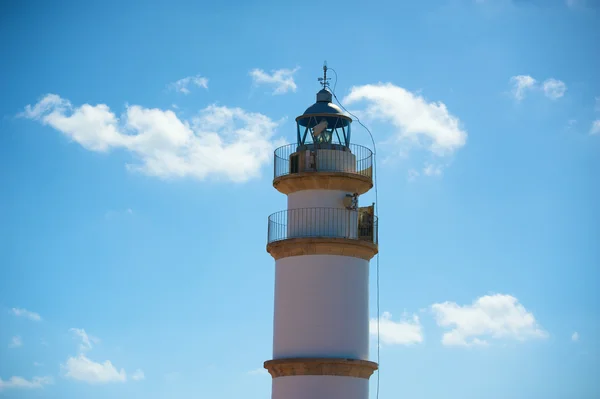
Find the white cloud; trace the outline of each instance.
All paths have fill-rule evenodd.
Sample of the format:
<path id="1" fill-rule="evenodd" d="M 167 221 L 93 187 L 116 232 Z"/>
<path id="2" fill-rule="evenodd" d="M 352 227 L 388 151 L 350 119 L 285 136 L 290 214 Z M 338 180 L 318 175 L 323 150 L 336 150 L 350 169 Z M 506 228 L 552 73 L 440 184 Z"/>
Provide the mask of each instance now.
<path id="1" fill-rule="evenodd" d="M 579 340 L 579 336 L 578 332 L 573 332 L 572 336 L 571 334 L 571 339 L 573 342 L 577 342 Z"/>
<path id="2" fill-rule="evenodd" d="M 380 318 L 379 324 L 380 340 L 382 344 L 395 345 L 409 345 L 423 342 L 423 336 L 422 327 L 417 315 L 413 315 L 411 320 L 405 317 L 401 320 L 397 322 L 393 321 L 391 313 L 385 311 Z M 369 325 L 369 329 L 372 336 L 377 336 L 377 318 L 371 318 Z"/>
<path id="3" fill-rule="evenodd" d="M 258 113 L 251 113 L 239 108 L 211 105 L 200 111 L 199 115 L 191 120 L 180 120 L 172 110 L 150 109 L 135 105 L 127 107 L 126 112 L 119 118 L 104 104 L 73 107 L 70 102 L 50 93 L 33 106 L 27 105 L 21 116 L 37 120 L 52 127 L 90 151 L 101 152 L 117 149 L 127 150 L 139 162 L 127 165 L 128 169 L 149 175 L 164 178 L 191 177 L 202 181 L 210 176 L 237 182 L 243 182 L 259 176 L 261 168 L 270 161 L 275 144 L 272 139 L 278 124 L 266 116 Z"/>
<path id="4" fill-rule="evenodd" d="M 425 146 L 433 153 L 438 156 L 449 155 L 466 145 L 467 133 L 461 126 L 460 120 L 449 112 L 445 104 L 441 102 L 429 102 L 422 96 L 390 83 L 384 84 L 380 83 L 375 85 L 368 85 L 353 87 L 348 95 L 344 98 L 343 103 L 350 104 L 363 100 L 369 101 L 366 111 L 366 115 L 371 118 L 385 121 L 390 123 L 397 128 L 393 141 Z"/>
<path id="5" fill-rule="evenodd" d="M 25 111 L 17 116 L 23 116 L 32 119 L 37 119 L 50 112 L 54 113 L 55 112 L 61 113 L 71 106 L 70 102 L 66 100 L 55 94 L 46 94 L 38 103 L 33 106 L 29 105 L 25 105 Z"/>
<path id="6" fill-rule="evenodd" d="M 24 317 L 30 320 L 35 321 L 41 321 L 41 316 L 37 313 L 20 308 L 12 308 L 12 313 L 16 316 Z"/>
<path id="7" fill-rule="evenodd" d="M 102 363 L 96 362 L 88 358 L 83 352 L 92 349 L 93 345 L 99 343 L 99 339 L 90 335 L 83 329 L 75 328 L 69 329 L 75 336 L 81 340 L 79 347 L 80 354 L 68 358 L 65 365 L 61 365 L 66 377 L 72 379 L 86 382 L 92 384 L 97 384 L 115 382 L 123 382 L 127 381 L 127 374 L 122 367 L 119 371 L 108 359 Z M 132 380 L 137 381 L 143 380 L 145 377 L 144 373 L 141 369 L 137 369 L 131 376 Z"/>
<path id="8" fill-rule="evenodd" d="M 595 135 L 600 134 L 600 119 L 596 119 L 598 120 L 593 121 L 590 131 L 590 133 L 591 135 Z"/>
<path id="9" fill-rule="evenodd" d="M 53 379 L 47 376 L 43 377 L 34 377 L 30 380 L 18 376 L 14 376 L 7 380 L 2 380 L 0 377 L 0 391 L 11 388 L 36 389 L 43 388 L 44 385 L 53 384 Z"/>
<path id="10" fill-rule="evenodd" d="M 19 347 L 23 345 L 22 340 L 20 336 L 13 336 L 9 345 L 9 348 L 15 348 Z"/>
<path id="11" fill-rule="evenodd" d="M 423 174 L 427 176 L 441 176 L 442 174 L 442 166 L 438 165 L 427 164 L 424 168 L 423 170 Z"/>
<path id="12" fill-rule="evenodd" d="M 256 375 L 269 376 L 269 374 L 267 370 L 263 368 L 258 368 L 248 372 L 249 375 Z"/>
<path id="13" fill-rule="evenodd" d="M 178 80 L 169 84 L 168 88 L 184 94 L 190 94 L 190 86 L 193 85 L 204 88 L 204 89 L 208 89 L 208 79 L 199 75 L 189 76 Z"/>
<path id="14" fill-rule="evenodd" d="M 513 88 L 512 92 L 514 96 L 517 101 L 521 101 L 525 97 L 525 93 L 529 90 L 535 88 L 536 83 L 535 79 L 528 75 L 517 75 L 519 76 L 514 76 L 510 78 Z"/>
<path id="15" fill-rule="evenodd" d="M 555 79 L 552 78 L 545 80 L 542 86 L 545 96 L 553 100 L 555 100 L 563 96 L 567 89 L 566 84 L 562 81 Z"/>
<path id="16" fill-rule="evenodd" d="M 117 370 L 113 364 L 108 360 L 102 363 L 98 363 L 91 360 L 81 353 L 76 357 L 69 357 L 67 360 L 66 365 L 62 366 L 65 371 L 65 376 L 72 379 L 85 382 L 92 384 L 96 384 L 116 382 L 125 382 L 127 379 L 126 373 L 124 369 Z"/>
<path id="17" fill-rule="evenodd" d="M 525 98 L 527 92 L 539 89 L 541 89 L 545 96 L 552 100 L 556 100 L 563 96 L 567 90 L 567 86 L 563 81 L 553 78 L 546 79 L 540 86 L 536 79 L 528 75 L 520 75 L 509 78 L 513 87 L 512 90 L 512 94 L 517 101 L 520 101 Z"/>
<path id="18" fill-rule="evenodd" d="M 503 338 L 510 338 L 520 340 L 531 338 L 544 338 L 548 335 L 537 323 L 532 313 L 528 312 L 518 301 L 515 297 L 508 295 L 497 294 L 479 297 L 470 305 L 460 306 L 453 302 L 435 303 L 432 308 L 439 326 L 452 328 L 449 332 L 443 333 L 442 344 L 450 346 L 485 345 L 489 342 L 482 338 L 488 337 L 496 339 Z"/>
<path id="19" fill-rule="evenodd" d="M 75 328 L 71 328 L 70 331 L 78 338 L 82 341 L 79 346 L 79 351 L 85 351 L 90 349 L 93 347 L 92 343 L 96 344 L 100 342 L 99 338 L 92 336 L 87 334 L 84 329 Z"/>
<path id="20" fill-rule="evenodd" d="M 573 8 L 578 6 L 582 4 L 583 2 L 583 0 L 565 0 L 566 5 L 570 8 Z"/>
<path id="21" fill-rule="evenodd" d="M 254 84 L 257 85 L 266 84 L 274 87 L 273 95 L 288 93 L 288 91 L 296 92 L 297 86 L 294 80 L 294 74 L 299 70 L 299 66 L 293 69 L 285 69 L 272 70 L 270 74 L 261 69 L 254 69 L 249 72 Z"/>
<path id="22" fill-rule="evenodd" d="M 137 369 L 131 376 L 131 379 L 135 381 L 140 381 L 145 379 L 145 375 L 143 371 L 141 369 Z"/>

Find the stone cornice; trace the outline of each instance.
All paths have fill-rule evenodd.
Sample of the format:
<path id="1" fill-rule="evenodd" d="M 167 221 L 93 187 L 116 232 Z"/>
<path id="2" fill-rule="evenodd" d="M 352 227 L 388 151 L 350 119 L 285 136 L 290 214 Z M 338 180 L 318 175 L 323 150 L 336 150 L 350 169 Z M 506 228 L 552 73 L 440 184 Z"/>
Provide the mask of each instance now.
<path id="1" fill-rule="evenodd" d="M 274 378 L 289 376 L 317 375 L 338 376 L 351 377 L 368 379 L 378 367 L 377 363 L 364 360 L 332 358 L 293 358 L 291 359 L 278 359 L 266 361 L 263 366 L 270 374 Z"/>
<path id="2" fill-rule="evenodd" d="M 370 241 L 356 239 L 321 237 L 303 237 L 301 238 L 293 238 L 276 241 L 267 244 L 267 252 L 271 254 L 275 260 L 287 257 L 309 255 L 337 255 L 354 257 L 363 259 L 368 261 L 374 257 L 378 252 L 378 245 Z"/>
<path id="3" fill-rule="evenodd" d="M 364 194 L 373 187 L 373 182 L 371 177 L 356 173 L 338 172 L 303 172 L 279 176 L 273 180 L 273 186 L 280 192 L 287 195 L 288 194 L 303 190 L 337 190 L 352 193 Z"/>

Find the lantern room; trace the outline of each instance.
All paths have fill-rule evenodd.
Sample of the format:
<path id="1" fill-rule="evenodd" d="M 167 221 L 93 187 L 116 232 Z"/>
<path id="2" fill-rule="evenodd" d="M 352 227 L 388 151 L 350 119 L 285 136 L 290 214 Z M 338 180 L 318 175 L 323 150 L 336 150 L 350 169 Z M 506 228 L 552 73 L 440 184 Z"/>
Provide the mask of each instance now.
<path id="1" fill-rule="evenodd" d="M 308 108 L 302 115 L 296 118 L 297 126 L 297 143 L 299 148 L 305 147 L 312 147 L 345 150 L 350 144 L 352 119 L 346 115 L 338 106 L 332 103 L 333 97 L 332 93 L 327 88 L 327 68 L 324 66 L 324 78 L 320 79 L 322 83 L 323 87 L 317 94 L 315 103 Z"/>

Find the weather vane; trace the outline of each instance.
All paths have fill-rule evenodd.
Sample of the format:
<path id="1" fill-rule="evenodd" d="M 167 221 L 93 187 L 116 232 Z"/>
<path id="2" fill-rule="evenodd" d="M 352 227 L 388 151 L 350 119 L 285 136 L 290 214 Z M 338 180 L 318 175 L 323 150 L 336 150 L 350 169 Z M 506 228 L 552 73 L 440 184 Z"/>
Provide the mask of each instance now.
<path id="1" fill-rule="evenodd" d="M 324 90 L 327 87 L 329 87 L 329 82 L 330 78 L 327 78 L 327 63 L 328 62 L 324 61 L 323 69 L 324 73 L 324 77 L 322 78 L 318 78 L 318 80 L 323 87 Z"/>

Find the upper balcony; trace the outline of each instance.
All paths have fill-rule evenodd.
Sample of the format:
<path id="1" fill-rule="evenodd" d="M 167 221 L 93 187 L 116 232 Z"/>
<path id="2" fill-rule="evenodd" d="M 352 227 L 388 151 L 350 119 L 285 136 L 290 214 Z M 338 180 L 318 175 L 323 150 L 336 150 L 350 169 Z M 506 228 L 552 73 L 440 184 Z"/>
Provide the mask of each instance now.
<path id="1" fill-rule="evenodd" d="M 330 143 L 309 143 L 304 145 L 290 144 L 277 148 L 274 153 L 274 178 L 273 185 L 281 192 L 287 194 L 304 189 L 333 189 L 362 194 L 366 192 L 373 187 L 373 153 L 369 148 L 355 144 L 346 145 Z"/>

